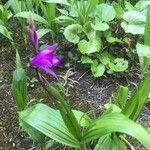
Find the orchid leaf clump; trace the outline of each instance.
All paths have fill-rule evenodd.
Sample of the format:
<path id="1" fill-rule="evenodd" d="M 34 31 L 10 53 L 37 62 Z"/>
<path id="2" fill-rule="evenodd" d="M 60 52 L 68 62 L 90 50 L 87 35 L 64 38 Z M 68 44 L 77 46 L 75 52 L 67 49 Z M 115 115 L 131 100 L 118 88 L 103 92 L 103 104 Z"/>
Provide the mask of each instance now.
<path id="1" fill-rule="evenodd" d="M 142 94 L 143 90 L 147 83 L 146 81 L 150 79 L 150 76 L 147 76 L 141 84 L 136 92 L 132 94 L 135 99 L 139 94 L 141 95 L 137 101 L 139 104 L 135 112 L 125 106 L 126 102 L 125 100 L 122 109 L 117 108 L 117 106 L 113 105 L 107 106 L 107 110 L 100 116 L 96 119 L 92 119 L 85 113 L 78 111 L 72 110 L 59 90 L 60 90 L 46 81 L 47 87 L 49 94 L 53 99 L 55 103 L 58 107 L 58 110 L 49 107 L 44 104 L 40 103 L 33 106 L 25 110 L 19 112 L 19 116 L 20 124 L 23 128 L 30 136 L 32 138 L 37 142 L 39 135 L 34 133 L 34 131 L 37 131 L 48 138 L 52 139 L 58 142 L 73 148 L 84 150 L 86 150 L 89 142 L 99 139 L 98 145 L 97 143 L 94 149 L 104 149 L 104 150 L 108 147 L 115 149 L 123 148 L 123 150 L 127 148 L 128 143 L 125 134 L 132 136 L 141 142 L 146 149 L 150 149 L 149 142 L 150 144 L 150 136 L 148 132 L 141 126 L 134 122 L 134 117 L 132 121 L 126 112 L 129 111 L 137 117 L 139 114 L 143 105 L 142 101 L 148 97 L 148 92 L 150 92 L 149 88 L 147 89 L 147 93 Z M 127 107 L 130 102 L 132 107 L 137 105 L 132 105 L 133 101 L 132 96 L 127 103 Z M 122 104 L 122 100 L 118 100 L 121 102 Z"/>
<path id="2" fill-rule="evenodd" d="M 128 145 L 129 147 L 131 143 L 127 140 L 125 135 L 129 135 L 137 139 L 146 149 L 150 150 L 150 134 L 140 125 L 135 122 L 139 115 L 149 95 L 150 90 L 149 85 L 150 75 L 145 76 L 131 97 L 128 100 L 128 89 L 124 87 L 120 87 L 119 93 L 114 96 L 117 102 L 117 105 L 111 104 L 106 104 L 106 111 L 104 111 L 102 115 L 97 118 L 92 118 L 86 113 L 72 109 L 68 103 L 62 87 L 58 84 L 49 83 L 47 79 L 42 76 L 37 70 L 39 77 L 39 81 L 50 97 L 53 101 L 57 108 L 52 108 L 42 103 L 35 104 L 29 108 L 25 109 L 26 107 L 26 102 L 24 97 L 24 103 L 19 112 L 19 121 L 21 126 L 29 135 L 33 140 L 41 144 L 40 146 L 44 148 L 47 141 L 52 139 L 64 145 L 68 146 L 72 148 L 83 150 L 87 150 L 89 145 L 90 147 L 96 150 L 99 149 L 106 149 L 111 147 L 113 149 L 121 149 L 126 150 Z M 34 49 L 37 54 L 31 59 L 31 64 L 38 69 L 42 70 L 46 73 L 56 77 L 56 75 L 51 69 L 52 67 L 57 66 L 60 62 L 59 58 L 53 55 L 53 51 L 54 51 L 57 45 L 55 44 L 50 46 L 42 51 Z M 37 34 L 35 28 L 29 27 L 32 29 L 34 34 L 29 34 L 29 38 L 29 39 L 33 39 L 30 36 L 33 36 L 34 40 L 31 41 L 31 43 L 35 49 Z M 17 67 L 20 68 L 21 66 L 20 59 L 17 54 Z M 21 87 L 22 82 L 17 82 L 18 87 Z M 91 145 L 90 143 L 95 140 L 97 144 Z M 20 109 L 20 104 L 16 106 Z M 17 98 L 17 105 L 19 100 Z"/>
<path id="3" fill-rule="evenodd" d="M 134 150 L 134 140 L 137 140 L 145 149 L 150 150 L 150 130 L 138 121 L 144 107 L 150 96 L 150 7 L 150 1 L 138 0 L 109 1 L 99 0 L 6 0 L 6 2 L 0 2 L 0 34 L 10 40 L 13 44 L 12 51 L 12 56 L 15 48 L 16 52 L 16 63 L 14 69 L 12 83 L 12 96 L 17 108 L 19 125 L 28 135 L 42 150 L 55 149 L 53 143 L 55 143 L 60 149 L 95 150 L 125 150 L 130 149 Z M 99 110 L 93 111 L 91 107 L 88 111 L 73 105 L 74 96 L 80 96 L 79 100 L 83 98 L 75 92 L 71 96 L 69 88 L 77 85 L 71 83 L 78 83 L 77 92 L 80 92 L 81 79 L 90 72 L 86 71 L 76 81 L 76 77 L 71 78 L 72 74 L 75 74 L 77 66 L 83 64 L 91 71 L 92 75 L 96 78 L 109 74 L 106 79 L 110 77 L 112 80 L 112 74 L 116 73 L 115 77 L 120 75 L 118 73 L 122 73 L 121 84 L 124 76 L 128 83 L 128 75 L 132 74 L 133 69 L 139 67 L 141 74 L 134 72 L 138 77 L 139 84 L 136 80 L 135 90 L 130 91 L 130 83 L 126 86 L 119 86 L 118 91 L 113 93 L 112 97 L 110 97 L 110 102 L 104 105 L 104 109 L 99 114 Z M 13 41 L 19 35 L 18 40 L 23 37 L 24 41 L 18 44 Z M 68 59 L 75 60 L 75 64 L 69 63 Z M 127 72 L 129 67 L 132 73 L 124 74 L 122 72 Z M 61 48 L 59 53 L 63 56 L 58 56 L 57 49 Z M 65 79 L 65 84 L 62 84 L 60 78 Z M 2 52 L 6 49 L 2 42 Z M 45 97 L 35 97 L 36 93 Z M 25 48 L 25 52 L 21 53 L 19 50 Z M 54 70 L 61 65 L 63 69 Z M 69 68 L 66 74 L 63 72 L 67 67 Z M 32 73 L 28 74 L 32 69 L 34 76 L 31 77 Z M 67 64 L 63 66 L 63 64 L 66 58 Z M 132 52 L 134 58 L 129 57 Z M 111 90 L 108 85 L 106 91 Z M 16 33 L 16 27 L 20 30 Z M 30 44 L 30 50 L 26 47 Z M 88 94 L 91 98 L 91 94 L 89 90 Z M 137 60 L 139 66 L 135 65 Z M 24 71 L 26 67 L 29 72 Z M 70 94 L 70 101 L 67 99 Z M 104 78 L 100 78 L 101 83 Z M 35 82 L 40 85 L 35 86 Z M 89 106 L 89 101 L 85 100 Z M 91 78 L 88 74 L 87 79 Z M 23 58 L 26 54 L 27 52 L 27 57 Z M 7 41 L 4 45 L 8 45 Z M 72 54 L 76 54 L 77 58 Z M 48 42 L 52 44 L 47 45 Z"/>

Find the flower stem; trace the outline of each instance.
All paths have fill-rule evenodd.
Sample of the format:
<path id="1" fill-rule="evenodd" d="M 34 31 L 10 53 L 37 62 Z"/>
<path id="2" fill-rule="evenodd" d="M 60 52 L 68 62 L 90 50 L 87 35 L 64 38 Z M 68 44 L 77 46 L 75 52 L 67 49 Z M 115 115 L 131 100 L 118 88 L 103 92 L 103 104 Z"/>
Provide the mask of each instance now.
<path id="1" fill-rule="evenodd" d="M 135 148 L 122 136 L 119 137 L 129 146 L 131 150 L 135 150 Z"/>

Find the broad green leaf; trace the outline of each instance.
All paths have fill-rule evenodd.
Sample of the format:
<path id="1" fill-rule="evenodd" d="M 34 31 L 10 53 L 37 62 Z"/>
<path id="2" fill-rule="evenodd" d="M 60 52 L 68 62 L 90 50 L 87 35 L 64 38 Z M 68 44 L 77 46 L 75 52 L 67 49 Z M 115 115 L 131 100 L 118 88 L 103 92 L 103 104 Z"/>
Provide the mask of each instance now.
<path id="1" fill-rule="evenodd" d="M 93 60 L 88 56 L 82 56 L 81 60 L 82 64 L 92 64 L 93 62 Z"/>
<path id="2" fill-rule="evenodd" d="M 25 11 L 17 13 L 14 17 L 18 17 L 30 19 L 28 18 L 32 17 L 32 19 L 38 22 L 42 23 L 46 25 L 48 25 L 50 24 L 46 21 L 48 20 L 46 20 L 42 17 L 39 15 L 32 12 L 30 12 Z"/>
<path id="3" fill-rule="evenodd" d="M 95 77 L 100 77 L 104 74 L 105 70 L 105 66 L 102 64 L 98 64 L 97 60 L 96 62 L 95 60 L 91 65 L 91 69 L 92 73 L 94 76 Z"/>
<path id="4" fill-rule="evenodd" d="M 19 112 L 19 116 L 20 124 L 26 123 L 28 125 L 37 130 L 43 134 L 61 143 L 72 147 L 79 148 L 80 148 L 80 144 L 78 140 L 69 132 L 61 116 L 60 112 L 49 107 L 43 104 L 38 104 L 24 111 Z"/>
<path id="5" fill-rule="evenodd" d="M 89 46 L 89 42 L 85 40 L 81 40 L 78 44 L 78 48 L 81 53 L 84 54 L 88 53 Z"/>
<path id="6" fill-rule="evenodd" d="M 91 36 L 89 41 L 83 40 L 82 40 L 78 43 L 78 47 L 81 53 L 84 54 L 90 54 L 95 52 L 99 52 L 101 50 L 102 44 L 101 40 L 99 36 L 95 31 L 92 36 Z"/>
<path id="7" fill-rule="evenodd" d="M 119 39 L 114 37 L 109 36 L 105 39 L 110 43 L 123 43 L 122 40 Z"/>
<path id="8" fill-rule="evenodd" d="M 117 58 L 113 61 L 114 62 L 109 64 L 110 69 L 116 72 L 121 72 L 127 70 L 128 66 L 128 61 L 127 61 L 122 58 Z"/>
<path id="9" fill-rule="evenodd" d="M 30 138 L 32 138 L 32 140 L 34 140 L 36 142 L 42 144 L 40 145 L 44 145 L 45 141 L 45 137 L 47 137 L 42 133 L 34 128 L 24 121 L 22 120 L 18 121 L 20 122 L 20 126 L 21 126 L 23 130 L 27 132 Z"/>
<path id="10" fill-rule="evenodd" d="M 108 22 L 113 20 L 115 18 L 116 14 L 115 9 L 113 8 L 114 7 L 107 4 L 103 4 L 105 3 L 101 4 L 97 6 L 96 15 L 98 15 L 102 22 L 103 21 Z"/>
<path id="11" fill-rule="evenodd" d="M 81 30 L 83 30 L 81 25 L 77 24 L 74 24 L 67 26 L 65 29 L 64 33 L 63 33 L 65 37 L 68 41 L 73 43 L 76 44 L 79 42 L 80 38 L 80 37 L 77 35 L 83 31 Z"/>
<path id="12" fill-rule="evenodd" d="M 85 143 L 92 141 L 108 134 L 118 132 L 122 133 L 127 134 L 135 138 L 145 146 L 146 149 L 150 150 L 150 135 L 143 127 L 136 123 L 131 120 L 122 114 L 120 113 L 110 113 L 112 114 L 108 114 L 104 115 L 98 119 L 94 121 L 93 122 L 85 132 L 83 136 L 83 139 Z"/>
<path id="13" fill-rule="evenodd" d="M 95 25 L 93 24 L 91 24 L 92 28 L 95 30 L 101 31 L 105 31 L 109 29 L 109 25 L 106 23 L 96 21 Z"/>
<path id="14" fill-rule="evenodd" d="M 0 34 L 1 34 L 6 37 L 10 40 L 13 40 L 10 33 L 5 26 L 1 25 L 0 26 Z"/>
<path id="15" fill-rule="evenodd" d="M 138 34 L 142 34 L 143 36 L 145 28 L 144 25 L 135 25 L 127 24 L 126 22 L 122 22 L 121 25 L 121 26 L 125 31 L 126 33 L 130 33 L 135 35 Z"/>
<path id="16" fill-rule="evenodd" d="M 144 36 L 144 41 L 145 45 L 146 45 L 150 46 L 150 7 L 149 5 L 147 12 L 147 16 L 145 29 Z"/>
<path id="17" fill-rule="evenodd" d="M 37 30 L 38 38 L 39 40 L 41 38 L 46 34 L 50 32 L 52 32 L 52 30 L 48 29 L 43 29 L 45 28 Z"/>
<path id="18" fill-rule="evenodd" d="M 130 24 L 134 25 L 138 25 L 143 24 L 146 22 L 146 16 L 141 13 L 137 11 L 127 11 L 129 12 L 125 12 L 123 16 L 123 19 Z"/>
<path id="19" fill-rule="evenodd" d="M 105 65 L 108 66 L 111 61 L 115 59 L 114 58 L 111 54 L 106 51 L 102 53 L 99 57 L 100 62 Z"/>
<path id="20" fill-rule="evenodd" d="M 140 83 L 137 88 L 134 92 L 131 97 L 128 101 L 126 105 L 122 111 L 122 113 L 126 115 L 126 116 L 131 118 L 132 120 L 136 120 L 140 114 L 145 104 L 150 92 L 150 75 L 148 74 Z"/>

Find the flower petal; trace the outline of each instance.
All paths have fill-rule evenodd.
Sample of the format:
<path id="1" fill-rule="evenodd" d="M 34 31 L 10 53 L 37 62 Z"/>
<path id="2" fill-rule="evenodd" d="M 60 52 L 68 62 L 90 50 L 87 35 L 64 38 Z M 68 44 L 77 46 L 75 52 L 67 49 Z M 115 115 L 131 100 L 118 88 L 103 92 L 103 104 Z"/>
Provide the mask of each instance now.
<path id="1" fill-rule="evenodd" d="M 56 66 L 60 64 L 60 58 L 57 56 L 53 56 L 52 63 L 55 67 Z"/>
<path id="2" fill-rule="evenodd" d="M 42 58 L 39 54 L 37 55 L 36 56 L 32 58 L 31 63 L 33 66 L 40 67 L 38 66 L 45 67 L 52 67 L 53 63 L 52 65 L 52 61 L 49 61 L 52 59 L 52 55 L 50 59 L 50 56 L 49 58 L 43 57 Z"/>
<path id="3" fill-rule="evenodd" d="M 43 67 L 39 67 L 40 69 L 44 71 L 48 74 L 54 77 L 56 77 L 56 73 L 55 75 L 54 71 L 51 70 L 51 69 Z"/>
<path id="4" fill-rule="evenodd" d="M 49 45 L 47 48 L 40 52 L 51 54 L 49 53 L 51 53 L 57 48 L 57 44 L 52 44 L 54 45 Z"/>

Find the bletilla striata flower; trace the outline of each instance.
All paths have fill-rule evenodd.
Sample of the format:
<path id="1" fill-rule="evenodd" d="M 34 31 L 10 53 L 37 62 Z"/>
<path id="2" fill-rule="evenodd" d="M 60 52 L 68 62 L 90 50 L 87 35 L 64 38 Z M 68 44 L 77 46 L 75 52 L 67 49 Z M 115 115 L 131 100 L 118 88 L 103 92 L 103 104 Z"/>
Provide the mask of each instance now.
<path id="1" fill-rule="evenodd" d="M 31 59 L 31 64 L 35 67 L 40 69 L 44 71 L 48 74 L 53 76 L 56 77 L 56 75 L 52 69 L 54 67 L 60 64 L 60 60 L 58 56 L 54 55 L 53 53 L 57 46 L 56 44 L 52 45 L 51 45 L 47 48 L 43 50 L 36 55 Z"/>

